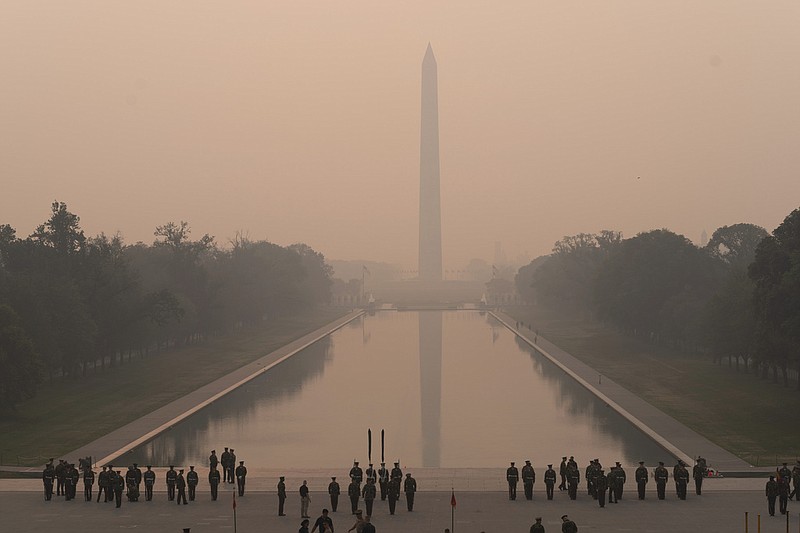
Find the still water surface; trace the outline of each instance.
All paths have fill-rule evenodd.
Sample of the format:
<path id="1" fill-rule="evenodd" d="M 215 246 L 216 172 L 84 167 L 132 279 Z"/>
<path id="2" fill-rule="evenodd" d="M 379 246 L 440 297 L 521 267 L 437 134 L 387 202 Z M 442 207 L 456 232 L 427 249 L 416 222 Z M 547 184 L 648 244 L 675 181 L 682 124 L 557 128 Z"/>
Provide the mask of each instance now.
<path id="1" fill-rule="evenodd" d="M 367 428 L 373 432 L 372 460 L 377 464 L 381 459 L 380 430 L 385 429 L 385 459 L 388 464 L 396 460 L 409 467 L 500 467 L 515 459 L 519 465 L 529 458 L 536 467 L 559 462 L 562 455 L 574 455 L 581 465 L 600 457 L 602 464 L 671 461 L 671 456 L 493 318 L 479 311 L 387 311 L 364 316 L 316 343 L 122 458 L 126 464 L 181 465 L 206 465 L 210 450 L 231 447 L 249 467 L 284 468 L 346 468 L 356 458 L 367 464 Z"/>

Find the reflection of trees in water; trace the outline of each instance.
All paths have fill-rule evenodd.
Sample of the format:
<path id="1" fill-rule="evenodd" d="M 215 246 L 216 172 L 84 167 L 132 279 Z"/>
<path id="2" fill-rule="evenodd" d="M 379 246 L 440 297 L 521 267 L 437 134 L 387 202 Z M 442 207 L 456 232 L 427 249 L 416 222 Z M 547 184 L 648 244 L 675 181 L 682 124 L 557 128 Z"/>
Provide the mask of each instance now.
<path id="1" fill-rule="evenodd" d="M 245 426 L 261 423 L 256 418 L 257 410 L 263 406 L 281 402 L 301 392 L 305 383 L 324 374 L 325 367 L 332 359 L 333 338 L 327 336 L 289 358 L 150 441 L 117 459 L 125 464 L 136 462 L 142 465 L 150 464 L 162 466 L 194 464 L 205 466 L 210 449 L 217 449 L 217 455 L 221 454 L 223 446 L 236 447 L 235 443 L 208 443 L 210 434 L 220 434 L 233 419 L 238 430 Z"/>
<path id="2" fill-rule="evenodd" d="M 571 418 L 578 417 L 586 421 L 593 431 L 601 433 L 620 447 L 621 457 L 638 458 L 651 462 L 671 457 L 670 455 L 613 409 L 607 405 L 568 375 L 518 336 L 513 336 L 519 349 L 530 355 L 533 369 L 536 373 L 555 386 L 551 387 L 554 395 L 556 405 Z"/>

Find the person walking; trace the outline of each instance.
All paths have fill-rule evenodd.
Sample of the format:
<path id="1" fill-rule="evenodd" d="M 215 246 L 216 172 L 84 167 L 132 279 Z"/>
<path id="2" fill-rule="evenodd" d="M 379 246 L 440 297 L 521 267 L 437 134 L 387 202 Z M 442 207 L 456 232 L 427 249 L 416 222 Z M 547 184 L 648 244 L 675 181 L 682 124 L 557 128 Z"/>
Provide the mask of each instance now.
<path id="1" fill-rule="evenodd" d="M 567 456 L 563 456 L 560 464 L 559 475 L 560 473 L 561 482 L 558 487 L 560 491 L 567 490 Z"/>
<path id="2" fill-rule="evenodd" d="M 247 472 L 247 469 L 244 465 L 244 461 L 240 461 L 238 466 L 235 470 L 235 475 L 237 483 L 238 493 L 240 497 L 244 497 Z"/>
<path id="3" fill-rule="evenodd" d="M 308 514 L 308 510 L 310 499 L 309 490 L 307 484 L 307 480 L 304 480 L 299 490 L 301 506 L 301 518 L 311 518 Z"/>
<path id="4" fill-rule="evenodd" d="M 188 504 L 186 496 L 186 482 L 183 475 L 183 469 L 180 469 L 177 476 L 175 485 L 177 489 L 177 503 L 179 506 L 182 502 L 184 505 Z"/>
<path id="5" fill-rule="evenodd" d="M 399 499 L 400 491 L 400 485 L 397 479 L 390 479 L 388 487 L 387 492 L 390 515 L 395 515 L 396 504 Z"/>
<path id="6" fill-rule="evenodd" d="M 373 503 L 376 497 L 376 487 L 374 478 L 370 477 L 367 477 L 367 482 L 364 487 L 362 491 L 362 496 L 365 502 L 366 513 L 369 517 L 372 513 Z"/>
<path id="7" fill-rule="evenodd" d="M 411 475 L 411 473 L 406 473 L 406 478 L 404 484 L 404 491 L 406 496 L 407 504 L 407 509 L 409 512 L 413 511 L 415 493 L 417 490 L 417 486 L 416 481 Z"/>
<path id="8" fill-rule="evenodd" d="M 103 466 L 101 471 L 98 475 L 98 490 L 97 503 L 99 503 L 102 495 L 104 496 L 106 502 L 108 499 L 108 495 L 109 487 L 108 483 L 109 477 L 106 466 Z"/>
<path id="9" fill-rule="evenodd" d="M 351 477 L 351 482 L 348 487 L 348 495 L 350 499 L 351 505 L 351 512 L 354 516 L 356 514 L 360 497 L 360 488 L 358 483 L 355 479 Z"/>
<path id="10" fill-rule="evenodd" d="M 331 482 L 328 487 L 328 492 L 330 497 L 331 505 L 332 512 L 337 512 L 338 502 L 339 497 L 340 493 L 340 487 L 338 483 L 335 476 L 331 477 Z"/>
<path id="11" fill-rule="evenodd" d="M 775 516 L 775 504 L 778 494 L 778 486 L 775 480 L 775 476 L 770 476 L 765 488 L 768 505 L 768 511 L 770 516 Z"/>

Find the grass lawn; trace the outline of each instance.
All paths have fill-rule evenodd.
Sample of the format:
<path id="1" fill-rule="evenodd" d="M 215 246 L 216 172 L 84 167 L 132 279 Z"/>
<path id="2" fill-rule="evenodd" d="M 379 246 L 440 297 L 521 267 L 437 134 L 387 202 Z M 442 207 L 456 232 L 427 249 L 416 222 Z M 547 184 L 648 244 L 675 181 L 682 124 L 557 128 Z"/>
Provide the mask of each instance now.
<path id="1" fill-rule="evenodd" d="M 204 343 L 149 355 L 143 359 L 134 358 L 130 363 L 82 378 L 59 380 L 42 384 L 36 397 L 19 405 L 16 413 L 6 413 L 0 416 L 0 464 L 17 465 L 41 465 L 50 457 L 56 458 L 112 431 L 236 369 L 241 367 L 345 314 L 341 309 L 322 308 L 301 316 L 283 317 L 264 324 L 260 327 L 213 338 Z"/>
<path id="2" fill-rule="evenodd" d="M 789 388 L 728 367 L 716 365 L 706 356 L 688 354 L 655 345 L 618 333 L 609 327 L 574 316 L 563 316 L 538 306 L 507 308 L 507 313 L 516 319 L 532 326 L 542 336 L 722 447 L 757 466 L 774 465 L 787 460 L 792 465 L 800 456 L 800 426 L 797 413 L 800 406 L 800 393 L 792 383 Z"/>

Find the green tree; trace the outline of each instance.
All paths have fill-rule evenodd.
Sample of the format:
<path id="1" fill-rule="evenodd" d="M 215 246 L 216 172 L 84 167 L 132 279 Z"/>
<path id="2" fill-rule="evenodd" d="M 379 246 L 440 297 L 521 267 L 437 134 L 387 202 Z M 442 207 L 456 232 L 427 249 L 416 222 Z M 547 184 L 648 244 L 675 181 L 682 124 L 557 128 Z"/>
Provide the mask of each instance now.
<path id="1" fill-rule="evenodd" d="M 20 401 L 34 396 L 38 385 L 41 381 L 41 365 L 38 354 L 35 350 L 33 344 L 20 324 L 20 320 L 16 313 L 7 305 L 0 305 L 0 369 L 0 408 L 14 408 Z"/>
<path id="2" fill-rule="evenodd" d="M 715 230 L 705 249 L 713 256 L 721 260 L 733 269 L 745 271 L 755 258 L 756 249 L 761 240 L 768 236 L 768 232 L 763 227 L 745 223 L 741 223 L 728 226 L 724 226 Z"/>

